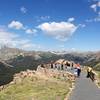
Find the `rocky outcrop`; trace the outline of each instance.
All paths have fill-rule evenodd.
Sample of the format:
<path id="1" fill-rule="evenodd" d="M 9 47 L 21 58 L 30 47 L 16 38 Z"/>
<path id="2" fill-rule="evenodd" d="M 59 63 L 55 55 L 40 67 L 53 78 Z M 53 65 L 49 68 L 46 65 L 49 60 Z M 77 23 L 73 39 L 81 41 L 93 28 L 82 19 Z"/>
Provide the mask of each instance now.
<path id="1" fill-rule="evenodd" d="M 23 82 L 23 81 L 26 77 L 31 78 L 35 75 L 36 72 L 33 70 L 29 70 L 29 69 L 26 71 L 21 71 L 21 72 L 14 75 L 13 82 L 12 80 L 9 84 L 24 83 Z"/>

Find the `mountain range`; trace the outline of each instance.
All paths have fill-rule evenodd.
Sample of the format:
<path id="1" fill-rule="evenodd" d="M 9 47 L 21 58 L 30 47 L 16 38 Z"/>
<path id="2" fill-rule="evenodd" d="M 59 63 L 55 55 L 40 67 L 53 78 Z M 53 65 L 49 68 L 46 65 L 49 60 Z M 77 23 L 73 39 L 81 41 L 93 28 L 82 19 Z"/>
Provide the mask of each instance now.
<path id="1" fill-rule="evenodd" d="M 70 61 L 74 61 L 75 63 L 79 63 L 83 65 L 89 65 L 93 67 L 98 63 L 99 63 L 100 59 L 100 51 L 96 52 L 75 52 L 61 51 L 63 52 L 59 51 L 26 51 L 19 49 L 15 48 L 11 48 L 4 46 L 4 47 L 0 49 L 0 59 L 16 67 L 25 66 L 25 67 L 35 65 L 37 65 L 41 63 L 46 63 L 60 59 L 65 59 Z M 38 64 L 33 64 L 36 63 Z"/>
<path id="2" fill-rule="evenodd" d="M 4 47 L 0 49 L 0 85 L 6 84 L 10 82 L 12 79 L 13 81 L 13 76 L 15 73 L 19 73 L 20 71 L 24 71 L 28 69 L 35 70 L 37 69 L 37 66 L 41 64 L 53 62 L 59 59 L 64 59 L 70 61 L 74 61 L 75 63 L 79 63 L 84 66 L 84 65 L 93 67 L 95 70 L 99 70 L 100 72 L 100 54 L 99 50 L 98 52 L 73 52 L 61 51 L 63 52 L 55 51 L 26 51 L 15 48 L 11 48 L 4 46 Z"/>

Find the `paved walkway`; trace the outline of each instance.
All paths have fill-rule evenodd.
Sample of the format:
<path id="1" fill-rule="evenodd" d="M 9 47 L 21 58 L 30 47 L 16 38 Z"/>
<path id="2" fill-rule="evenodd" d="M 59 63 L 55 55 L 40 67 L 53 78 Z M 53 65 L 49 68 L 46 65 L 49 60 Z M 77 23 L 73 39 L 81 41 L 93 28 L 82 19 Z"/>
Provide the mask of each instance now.
<path id="1" fill-rule="evenodd" d="M 81 77 L 76 80 L 75 88 L 72 93 L 69 100 L 100 100 L 100 89 L 98 89 L 96 85 L 95 86 L 95 82 L 94 84 L 90 79 L 86 78 L 86 74 L 84 73 L 82 73 Z"/>

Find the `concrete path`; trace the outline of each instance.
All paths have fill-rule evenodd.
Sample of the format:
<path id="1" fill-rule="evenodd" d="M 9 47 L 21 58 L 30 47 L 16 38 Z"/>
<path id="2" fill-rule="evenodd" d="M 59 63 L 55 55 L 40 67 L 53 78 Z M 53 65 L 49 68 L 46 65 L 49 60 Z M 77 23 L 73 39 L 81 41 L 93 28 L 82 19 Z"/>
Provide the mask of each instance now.
<path id="1" fill-rule="evenodd" d="M 100 100 L 100 89 L 96 87 L 98 86 L 95 85 L 95 83 L 93 83 L 90 79 L 86 78 L 86 74 L 84 73 L 82 73 L 81 77 L 77 79 L 76 80 L 75 88 L 72 93 L 69 100 Z"/>

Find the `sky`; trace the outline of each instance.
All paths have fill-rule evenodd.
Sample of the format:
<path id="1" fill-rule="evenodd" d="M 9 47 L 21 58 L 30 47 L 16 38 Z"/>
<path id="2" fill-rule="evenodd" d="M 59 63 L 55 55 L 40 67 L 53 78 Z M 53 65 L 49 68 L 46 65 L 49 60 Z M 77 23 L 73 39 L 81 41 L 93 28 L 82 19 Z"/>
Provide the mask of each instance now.
<path id="1" fill-rule="evenodd" d="M 100 0 L 0 0 L 0 47 L 4 46 L 5 45 L 14 48 L 18 48 L 26 50 L 47 51 L 75 51 L 99 51 L 100 49 L 100 44 L 99 46 L 100 40 Z"/>

